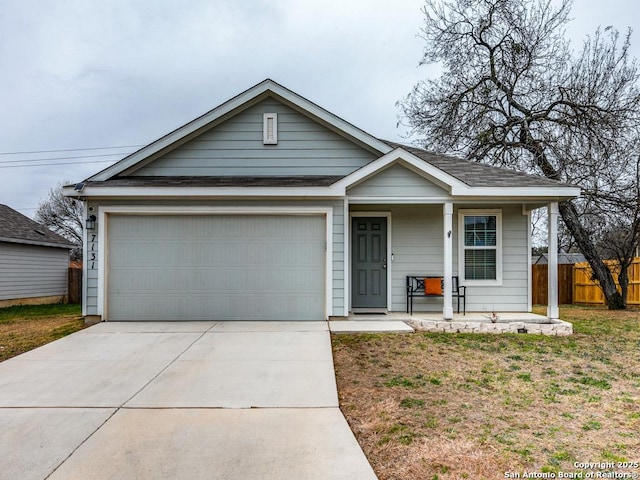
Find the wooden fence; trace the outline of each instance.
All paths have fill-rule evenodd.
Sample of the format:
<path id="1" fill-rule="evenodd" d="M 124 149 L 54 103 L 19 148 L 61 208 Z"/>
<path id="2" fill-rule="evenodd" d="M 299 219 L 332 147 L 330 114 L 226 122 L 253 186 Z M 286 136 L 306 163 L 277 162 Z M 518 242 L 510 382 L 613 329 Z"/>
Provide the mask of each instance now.
<path id="1" fill-rule="evenodd" d="M 574 265 L 574 286 L 573 299 L 575 304 L 605 304 L 605 299 L 597 280 L 592 279 L 592 270 L 588 263 L 579 263 Z M 634 259 L 628 270 L 628 276 L 629 280 L 627 298 L 627 305 L 640 305 L 640 257 Z M 614 280 L 618 286 L 618 277 L 619 267 L 616 261 L 610 260 L 605 261 L 612 273 Z"/>
<path id="2" fill-rule="evenodd" d="M 536 264 L 532 266 L 532 300 L 533 304 L 537 304 L 546 305 L 548 300 L 548 265 L 544 264 Z M 572 304 L 574 300 L 573 295 L 574 287 L 573 264 L 558 264 L 558 300 L 559 304 Z"/>
<path id="3" fill-rule="evenodd" d="M 68 303 L 82 303 L 82 268 L 68 268 Z"/>

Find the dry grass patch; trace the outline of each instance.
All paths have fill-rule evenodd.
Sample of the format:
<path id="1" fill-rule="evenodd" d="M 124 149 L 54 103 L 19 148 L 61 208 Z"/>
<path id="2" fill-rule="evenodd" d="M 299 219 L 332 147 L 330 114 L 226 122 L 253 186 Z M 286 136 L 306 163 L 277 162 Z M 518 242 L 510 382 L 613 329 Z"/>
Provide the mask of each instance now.
<path id="1" fill-rule="evenodd" d="M 503 478 L 506 471 L 531 471 L 542 472 L 575 471 L 574 461 L 640 461 L 640 311 L 610 312 L 606 310 L 568 307 L 561 310 L 561 317 L 574 323 L 575 335 L 568 337 L 521 335 L 416 333 L 412 335 L 337 335 L 333 337 L 334 357 L 341 408 L 380 479 L 425 480 Z"/>
<path id="2" fill-rule="evenodd" d="M 84 322 L 81 316 L 81 307 L 77 305 L 57 304 L 53 305 L 19 306 L 0 309 L 0 362 L 40 346 L 84 328 Z"/>

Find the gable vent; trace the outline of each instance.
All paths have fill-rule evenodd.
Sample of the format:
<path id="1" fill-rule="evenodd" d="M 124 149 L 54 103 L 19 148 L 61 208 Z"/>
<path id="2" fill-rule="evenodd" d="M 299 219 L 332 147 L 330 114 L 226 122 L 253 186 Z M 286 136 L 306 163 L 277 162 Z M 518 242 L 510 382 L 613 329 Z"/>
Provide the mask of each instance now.
<path id="1" fill-rule="evenodd" d="M 278 143 L 277 138 L 277 113 L 263 113 L 263 143 L 266 145 L 273 145 Z"/>

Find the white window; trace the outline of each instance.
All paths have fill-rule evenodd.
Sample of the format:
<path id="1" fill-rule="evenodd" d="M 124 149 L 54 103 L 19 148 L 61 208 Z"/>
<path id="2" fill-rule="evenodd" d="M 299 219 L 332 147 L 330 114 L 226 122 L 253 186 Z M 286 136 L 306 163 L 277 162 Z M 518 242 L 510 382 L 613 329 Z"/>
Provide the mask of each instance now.
<path id="1" fill-rule="evenodd" d="M 459 210 L 459 275 L 466 285 L 501 285 L 502 281 L 502 219 L 500 210 Z"/>
<path id="2" fill-rule="evenodd" d="M 277 113 L 263 113 L 263 144 L 268 145 L 273 145 L 278 143 L 277 136 Z"/>

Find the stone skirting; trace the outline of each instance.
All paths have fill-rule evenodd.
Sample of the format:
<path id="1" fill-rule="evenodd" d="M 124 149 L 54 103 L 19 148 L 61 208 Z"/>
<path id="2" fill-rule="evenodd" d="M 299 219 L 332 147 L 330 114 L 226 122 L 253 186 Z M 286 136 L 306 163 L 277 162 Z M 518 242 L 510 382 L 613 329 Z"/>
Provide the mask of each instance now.
<path id="1" fill-rule="evenodd" d="M 447 321 L 443 320 L 439 321 L 418 319 L 414 319 L 406 321 L 418 331 L 442 332 L 451 333 L 521 333 L 564 336 L 573 334 L 573 327 L 571 323 L 560 320 L 553 320 L 548 323 L 531 323 L 518 321 L 493 323 L 489 322 L 467 321 Z"/>

